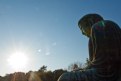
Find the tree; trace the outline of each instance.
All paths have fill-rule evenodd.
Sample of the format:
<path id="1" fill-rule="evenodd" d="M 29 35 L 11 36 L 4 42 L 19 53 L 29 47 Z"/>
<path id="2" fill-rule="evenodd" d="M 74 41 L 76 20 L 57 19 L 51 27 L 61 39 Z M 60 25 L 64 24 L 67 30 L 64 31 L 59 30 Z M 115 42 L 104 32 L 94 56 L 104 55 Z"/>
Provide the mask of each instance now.
<path id="1" fill-rule="evenodd" d="M 37 72 L 31 72 L 30 76 L 28 81 L 42 81 L 40 77 Z"/>
<path id="2" fill-rule="evenodd" d="M 84 67 L 85 69 L 89 69 L 90 67 L 90 61 L 87 57 L 86 59 L 86 62 Z"/>
<path id="3" fill-rule="evenodd" d="M 54 78 L 53 73 L 54 72 L 48 71 L 45 73 L 46 79 L 45 81 L 53 81 L 53 76 Z"/>
<path id="4" fill-rule="evenodd" d="M 43 65 L 44 66 L 40 67 L 39 71 L 38 69 L 39 72 L 43 72 L 47 71 L 47 66 Z"/>
<path id="5" fill-rule="evenodd" d="M 75 62 L 73 63 L 68 66 L 68 70 L 70 71 L 74 71 L 83 69 L 83 64 L 79 62 Z"/>

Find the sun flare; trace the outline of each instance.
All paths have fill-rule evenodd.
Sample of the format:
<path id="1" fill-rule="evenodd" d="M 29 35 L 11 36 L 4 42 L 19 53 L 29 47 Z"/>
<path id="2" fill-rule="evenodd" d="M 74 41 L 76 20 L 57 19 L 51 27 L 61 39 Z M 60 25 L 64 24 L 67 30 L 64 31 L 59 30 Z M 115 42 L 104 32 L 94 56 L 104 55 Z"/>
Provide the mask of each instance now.
<path id="1" fill-rule="evenodd" d="M 14 70 L 19 71 L 23 69 L 27 66 L 28 60 L 27 56 L 23 53 L 21 52 L 17 52 L 12 54 L 11 54 L 9 58 L 7 60 L 9 64 Z"/>

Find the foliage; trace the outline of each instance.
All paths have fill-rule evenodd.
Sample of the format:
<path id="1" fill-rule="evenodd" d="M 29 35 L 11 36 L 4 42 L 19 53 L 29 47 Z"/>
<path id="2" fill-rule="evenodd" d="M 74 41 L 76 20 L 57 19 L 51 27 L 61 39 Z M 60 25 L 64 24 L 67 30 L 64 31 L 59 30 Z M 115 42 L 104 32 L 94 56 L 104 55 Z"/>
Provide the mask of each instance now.
<path id="1" fill-rule="evenodd" d="M 57 81 L 60 76 L 65 72 L 67 72 L 67 70 L 59 69 L 52 71 L 48 70 L 50 71 L 47 70 L 47 66 L 43 65 L 38 71 L 30 71 L 26 73 L 22 72 L 17 72 L 10 74 L 6 74 L 6 75 L 2 77 L 1 75 L 0 77 L 0 81 Z M 72 71 L 88 68 L 90 64 L 90 62 L 88 58 L 87 59 L 85 64 L 83 64 L 79 62 L 75 62 L 69 65 L 68 67 L 68 71 Z"/>
<path id="2" fill-rule="evenodd" d="M 50 71 L 47 70 L 47 66 L 43 65 L 43 67 L 42 65 L 38 71 L 30 71 L 26 73 L 22 72 L 17 72 L 10 74 L 6 74 L 6 75 L 2 77 L 1 75 L 0 77 L 0 81 L 57 81 L 60 76 L 65 72 L 67 72 L 67 70 L 59 69 L 52 71 L 48 70 Z M 79 62 L 75 62 L 69 65 L 68 67 L 68 71 L 72 71 L 88 68 L 90 64 L 90 62 L 88 58 L 87 57 L 86 62 L 87 63 L 83 64 Z"/>
<path id="3" fill-rule="evenodd" d="M 47 66 L 43 65 L 42 67 L 39 67 L 41 68 L 37 71 L 41 72 L 45 72 L 47 70 Z"/>
<path id="4" fill-rule="evenodd" d="M 47 71 L 47 66 L 43 65 L 44 66 L 40 67 L 41 68 L 37 71 L 30 71 L 26 73 L 22 72 L 17 72 L 10 74 L 6 74 L 6 75 L 2 77 L 1 75 L 0 77 L 0 81 L 57 81 L 58 78 L 65 72 L 66 72 L 66 70 L 60 69 L 53 71 Z"/>
<path id="5" fill-rule="evenodd" d="M 81 70 L 83 69 L 83 64 L 79 62 L 75 62 L 71 64 L 68 66 L 68 71 L 72 71 Z"/>

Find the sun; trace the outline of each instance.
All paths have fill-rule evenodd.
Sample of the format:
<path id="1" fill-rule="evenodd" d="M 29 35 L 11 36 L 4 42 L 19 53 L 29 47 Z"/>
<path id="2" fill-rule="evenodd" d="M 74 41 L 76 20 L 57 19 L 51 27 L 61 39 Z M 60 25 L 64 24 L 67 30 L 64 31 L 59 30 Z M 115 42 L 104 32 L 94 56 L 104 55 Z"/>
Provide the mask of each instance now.
<path id="1" fill-rule="evenodd" d="M 7 59 L 8 63 L 14 70 L 19 71 L 20 71 L 26 67 L 28 62 L 28 57 L 22 52 L 16 52 L 12 54 L 11 54 L 9 58 Z"/>

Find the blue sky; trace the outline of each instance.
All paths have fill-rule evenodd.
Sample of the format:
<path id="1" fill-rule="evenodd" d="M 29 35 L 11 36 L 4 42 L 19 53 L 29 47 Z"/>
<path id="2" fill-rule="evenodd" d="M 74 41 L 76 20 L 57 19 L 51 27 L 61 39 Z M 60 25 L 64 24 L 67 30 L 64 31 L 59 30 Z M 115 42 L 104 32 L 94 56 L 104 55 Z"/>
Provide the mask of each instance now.
<path id="1" fill-rule="evenodd" d="M 44 65 L 48 66 L 48 69 L 53 70 L 63 68 L 68 68 L 68 67 L 71 63 L 79 61 L 79 62 L 84 63 L 88 57 L 88 38 L 82 35 L 79 29 L 77 24 L 79 19 L 84 15 L 90 13 L 98 13 L 103 16 L 105 20 L 111 20 L 115 22 L 120 26 L 121 26 L 121 8 L 120 3 L 121 5 L 121 0 L 0 0 L 0 65 L 1 67 L 0 71 L 0 75 L 3 75 L 14 72 L 14 71 L 8 63 L 7 60 L 15 51 L 19 51 L 24 52 L 29 59 L 29 61 L 25 68 L 20 71 L 28 72 L 26 71 L 32 70 L 34 71 L 39 69 L 42 65 Z"/>

